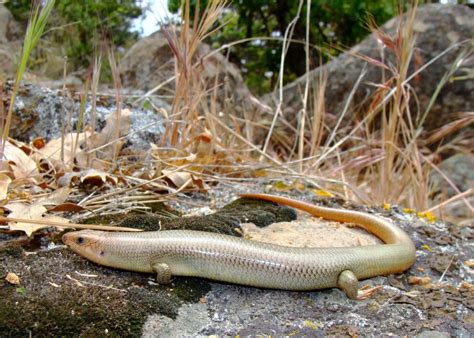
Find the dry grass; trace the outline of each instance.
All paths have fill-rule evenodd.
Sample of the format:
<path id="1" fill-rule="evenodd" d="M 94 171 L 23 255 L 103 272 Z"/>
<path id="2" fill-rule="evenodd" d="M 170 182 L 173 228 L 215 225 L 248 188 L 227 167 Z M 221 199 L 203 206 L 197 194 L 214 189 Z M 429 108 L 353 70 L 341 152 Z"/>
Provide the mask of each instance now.
<path id="1" fill-rule="evenodd" d="M 431 60 L 414 73 L 409 73 L 409 67 L 414 61 L 414 26 L 418 2 L 414 1 L 403 22 L 399 22 L 396 36 L 390 36 L 369 22 L 372 31 L 385 46 L 379 61 L 362 55 L 356 55 L 382 71 L 383 84 L 376 84 L 378 88 L 364 117 L 358 124 L 341 129 L 341 124 L 346 114 L 353 95 L 364 75 L 364 69 L 355 84 L 344 109 L 340 114 L 335 128 L 329 133 L 325 132 L 324 115 L 326 102 L 324 102 L 325 80 L 323 73 L 319 79 L 319 83 L 312 94 L 313 106 L 313 118 L 307 123 L 308 96 L 306 84 L 302 104 L 303 110 L 299 116 L 297 139 L 298 145 L 298 160 L 291 161 L 293 147 L 286 158 L 286 166 L 290 175 L 294 174 L 293 169 L 308 174 L 310 173 L 338 180 L 325 186 L 334 193 L 366 203 L 395 203 L 420 210 L 437 209 L 430 204 L 431 189 L 430 174 L 434 167 L 429 158 L 435 158 L 443 148 L 452 146 L 452 142 L 439 147 L 435 152 L 426 147 L 444 138 L 473 122 L 470 113 L 461 114 L 460 118 L 427 136 L 421 134 L 424 121 L 441 88 L 449 80 L 469 53 L 465 50 L 460 53 L 457 61 L 445 76 L 434 92 L 429 105 L 422 111 L 414 112 L 412 102 L 417 97 L 408 83 L 411 79 L 448 51 L 443 51 L 435 60 Z M 281 116 L 281 90 L 280 99 L 275 112 L 272 127 Z M 396 61 L 390 65 L 383 62 L 388 58 L 383 53 L 391 53 Z M 458 192 L 472 209 L 465 197 L 467 192 Z M 326 141 L 322 146 L 323 133 Z M 268 137 L 263 150 L 267 149 Z M 416 121 L 411 116 L 420 116 Z"/>
<path id="2" fill-rule="evenodd" d="M 303 181 L 306 187 L 322 188 L 344 198 L 372 204 L 395 203 L 420 210 L 440 211 L 451 203 L 461 200 L 473 210 L 467 199 L 472 192 L 458 191 L 458 195 L 435 206 L 430 202 L 431 190 L 430 174 L 432 170 L 439 171 L 434 160 L 440 152 L 450 147 L 461 147 L 465 140 L 458 140 L 439 146 L 436 152 L 427 148 L 474 121 L 473 112 L 460 113 L 459 119 L 426 136 L 421 134 L 423 123 L 443 84 L 447 82 L 457 69 L 458 62 L 447 74 L 433 95 L 430 105 L 424 111 L 412 112 L 412 101 L 416 98 L 408 82 L 417 74 L 409 73 L 414 51 L 414 24 L 417 6 L 417 0 L 399 25 L 397 35 L 392 37 L 373 25 L 368 25 L 385 47 L 378 61 L 362 55 L 356 55 L 379 69 L 383 79 L 372 96 L 365 115 L 359 122 L 348 126 L 343 123 L 355 93 L 364 78 L 366 68 L 362 70 L 333 129 L 329 131 L 325 111 L 330 102 L 325 101 L 327 75 L 322 71 L 317 82 L 310 85 L 308 76 L 302 97 L 302 106 L 296 127 L 283 118 L 283 74 L 286 61 L 286 52 L 293 41 L 292 32 L 305 4 L 309 7 L 310 1 L 300 0 L 297 14 L 282 38 L 283 50 L 281 57 L 277 104 L 271 120 L 266 123 L 260 121 L 261 114 L 249 111 L 240 116 L 228 112 L 237 111 L 231 107 L 219 107 L 217 101 L 222 102 L 222 85 L 218 77 L 209 82 L 200 75 L 206 66 L 205 57 L 199 54 L 199 46 L 216 28 L 216 23 L 226 5 L 224 0 L 210 0 L 202 11 L 198 9 L 191 19 L 190 1 L 183 2 L 182 12 L 183 20 L 179 28 L 168 27 L 164 32 L 175 59 L 175 75 L 163 84 L 176 83 L 171 112 L 166 112 L 167 120 L 165 136 L 162 144 L 154 146 L 147 156 L 146 164 L 129 161 L 125 154 L 120 153 L 122 141 L 127 135 L 122 132 L 122 100 L 120 76 L 113 49 L 109 47 L 106 51 L 112 72 L 117 110 L 114 128 L 107 143 L 96 143 L 101 136 L 95 133 L 96 116 L 95 107 L 102 63 L 102 52 L 97 52 L 91 73 L 84 86 L 78 125 L 75 136 L 73 156 L 66 156 L 65 145 L 69 129 L 64 126 L 61 141 L 62 170 L 69 166 L 72 171 L 99 168 L 108 174 L 93 174 L 106 182 L 125 182 L 123 188 L 113 187 L 111 192 L 83 197 L 77 204 L 93 213 L 116 212 L 118 198 L 127 209 L 163 200 L 163 195 L 173 197 L 180 192 L 205 189 L 206 184 L 255 181 L 261 176 L 297 182 L 289 188 L 300 188 Z M 310 13 L 308 9 L 306 19 L 306 73 L 310 72 L 310 48 L 314 47 L 309 42 Z M 92 101 L 91 126 L 84 126 L 85 104 L 90 97 Z M 51 156 L 41 160 L 58 176 L 59 171 Z M 6 141 L 12 108 L 12 102 L 8 112 L 3 135 Z M 392 66 L 383 62 L 389 52 L 395 60 Z M 81 151 L 86 160 L 79 166 L 76 153 Z M 85 136 L 85 149 L 77 149 Z M 54 179 L 47 182 L 51 186 L 59 184 Z M 460 53 L 459 61 L 466 57 L 467 53 Z M 416 71 L 424 71 L 432 61 Z M 90 136 L 84 135 L 83 130 L 90 131 Z M 105 147 L 113 150 L 100 153 Z M 416 121 L 412 120 L 412 116 L 421 116 Z M 254 135 L 265 135 L 260 140 Z"/>
<path id="3" fill-rule="evenodd" d="M 188 0 L 182 4 L 183 24 L 178 32 L 169 28 L 165 33 L 176 60 L 176 91 L 165 140 L 175 151 L 160 153 L 160 159 L 174 166 L 186 163 L 191 166 L 194 173 L 207 174 L 221 179 L 239 170 L 221 171 L 217 169 L 231 163 L 236 167 L 262 162 L 279 168 L 279 176 L 306 181 L 310 185 L 323 186 L 337 195 L 367 203 L 396 203 L 420 210 L 427 210 L 430 206 L 430 173 L 434 165 L 429 159 L 438 156 L 426 147 L 472 122 L 472 116 L 466 113 L 458 120 L 422 139 L 420 132 L 431 105 L 421 112 L 411 112 L 412 101 L 417 99 L 408 82 L 417 74 L 409 73 L 409 67 L 414 61 L 414 25 L 418 2 L 415 1 L 398 28 L 396 36 L 390 36 L 369 22 L 369 26 L 385 47 L 378 61 L 362 55 L 356 55 L 381 70 L 383 79 L 374 95 L 364 118 L 355 125 L 343 126 L 342 120 L 348 114 L 353 95 L 364 77 L 365 68 L 361 73 L 333 130 L 328 131 L 325 121 L 326 105 L 331 103 L 325 103 L 326 75 L 322 72 L 317 84 L 310 86 L 308 79 L 302 98 L 303 109 L 299 112 L 297 126 L 290 125 L 282 116 L 283 94 L 283 79 L 281 75 L 277 90 L 278 100 L 271 123 L 267 124 L 259 122 L 259 114 L 252 119 L 235 116 L 229 121 L 223 120 L 216 107 L 218 83 L 217 79 L 213 84 L 205 83 L 199 73 L 204 65 L 197 55 L 198 45 L 207 37 L 225 5 L 224 1 L 210 1 L 199 21 L 197 13 L 191 20 Z M 309 1 L 300 0 L 297 13 L 287 29 L 282 40 L 283 52 L 281 56 L 280 73 L 284 72 L 286 52 L 292 39 L 292 31 L 304 5 L 309 6 Z M 454 65 L 432 96 L 432 104 L 443 86 L 457 69 Z M 218 152 L 225 152 L 228 156 L 237 154 L 241 161 L 222 162 Z M 258 129 L 263 130 L 266 137 L 260 145 L 248 135 L 259 134 Z M 306 52 L 306 71 L 310 72 L 308 30 L 307 29 Z M 392 66 L 383 62 L 388 58 L 383 53 L 391 53 L 396 60 Z M 191 154 L 197 155 L 197 159 L 182 161 L 177 158 Z M 294 132 L 293 136 L 282 130 L 282 126 Z M 306 27 L 311 26 L 307 10 Z M 428 67 L 435 60 L 431 60 L 423 67 Z M 281 145 L 281 152 L 273 143 Z M 421 116 L 415 122 L 412 116 Z M 459 60 L 467 56 L 460 53 Z M 425 71 L 422 66 L 417 72 Z M 202 169 L 212 166 L 211 170 Z"/>

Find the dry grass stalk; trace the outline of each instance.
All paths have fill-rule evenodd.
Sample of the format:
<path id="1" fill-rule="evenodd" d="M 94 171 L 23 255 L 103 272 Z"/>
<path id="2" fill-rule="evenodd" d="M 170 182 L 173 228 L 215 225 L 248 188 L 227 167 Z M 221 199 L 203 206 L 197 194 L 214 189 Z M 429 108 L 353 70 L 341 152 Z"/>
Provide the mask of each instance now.
<path id="1" fill-rule="evenodd" d="M 269 131 L 265 140 L 263 148 L 263 152 L 267 152 L 268 147 L 277 121 L 280 115 L 282 115 L 283 93 L 283 86 L 284 70 L 287 51 L 289 47 L 293 32 L 300 15 L 304 2 L 303 0 L 300 0 L 296 15 L 293 19 L 288 25 L 285 31 L 283 40 L 282 51 L 280 61 L 280 67 L 278 85 L 279 99 Z"/>
<path id="2" fill-rule="evenodd" d="M 219 17 L 225 5 L 225 1 L 221 0 L 213 0 L 208 2 L 206 7 L 201 15 L 199 7 L 199 2 L 196 8 L 194 18 L 191 25 L 191 16 L 190 1 L 183 2 L 182 10 L 183 15 L 179 35 L 175 32 L 165 29 L 164 34 L 175 57 L 176 63 L 176 86 L 174 99 L 172 107 L 172 113 L 175 117 L 175 120 L 170 122 L 167 129 L 167 138 L 173 146 L 185 143 L 204 130 L 200 117 L 204 115 L 202 110 L 202 106 L 207 98 L 205 85 L 200 74 L 200 67 L 205 66 L 199 62 L 194 66 L 198 57 L 199 46 L 206 37 L 213 32 L 212 28 Z M 208 122 L 208 118 L 203 121 Z"/>
<path id="3" fill-rule="evenodd" d="M 114 140 L 118 140 L 120 137 L 121 124 L 122 108 L 121 85 L 120 72 L 118 66 L 112 46 L 108 45 L 107 52 L 109 63 L 112 73 L 113 80 L 115 92 L 116 116 L 116 122 L 114 134 Z M 113 156 L 113 162 L 116 162 L 120 149 L 120 145 L 117 141 L 114 145 Z"/>

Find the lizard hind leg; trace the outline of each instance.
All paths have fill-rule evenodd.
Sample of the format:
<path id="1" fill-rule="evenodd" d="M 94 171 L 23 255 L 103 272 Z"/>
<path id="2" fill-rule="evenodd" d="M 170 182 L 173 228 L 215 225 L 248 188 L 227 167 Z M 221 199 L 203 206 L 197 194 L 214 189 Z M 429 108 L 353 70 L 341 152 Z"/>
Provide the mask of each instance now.
<path id="1" fill-rule="evenodd" d="M 157 273 L 157 282 L 160 284 L 169 284 L 171 279 L 171 270 L 169 266 L 167 264 L 163 263 L 157 263 L 152 266 L 153 270 Z"/>
<path id="2" fill-rule="evenodd" d="M 345 270 L 339 275 L 337 284 L 338 288 L 342 289 L 346 294 L 348 298 L 355 300 L 362 300 L 368 298 L 374 294 L 377 290 L 381 288 L 381 286 L 378 286 L 371 288 L 364 287 L 360 289 L 358 287 L 358 282 L 359 282 L 357 278 L 353 272 L 349 270 Z"/>

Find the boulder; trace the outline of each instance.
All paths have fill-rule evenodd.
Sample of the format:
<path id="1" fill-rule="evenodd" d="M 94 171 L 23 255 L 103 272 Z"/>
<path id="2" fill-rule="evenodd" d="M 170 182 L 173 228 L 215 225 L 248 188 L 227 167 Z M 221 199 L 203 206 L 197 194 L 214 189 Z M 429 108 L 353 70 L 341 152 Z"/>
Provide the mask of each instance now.
<path id="1" fill-rule="evenodd" d="M 431 180 L 431 192 L 434 206 L 453 197 L 474 187 L 474 154 L 469 154 L 458 153 L 446 159 L 438 165 L 439 171 L 432 171 L 430 176 Z M 474 215 L 472 211 L 472 206 L 474 203 L 474 194 L 471 193 L 464 198 L 448 204 L 443 210 L 449 216 L 451 220 L 463 225 L 464 223 L 474 225 Z"/>
<path id="2" fill-rule="evenodd" d="M 142 39 L 133 45 L 120 62 L 120 67 L 123 86 L 135 90 L 148 91 L 175 76 L 175 57 L 164 35 L 160 30 Z M 214 52 L 211 56 L 213 49 L 205 43 L 199 43 L 196 60 L 200 61 L 200 79 L 206 85 L 206 89 L 211 89 L 209 95 L 213 94 L 213 90 L 217 83 L 218 88 L 217 101 L 218 112 L 230 109 L 233 113 L 237 112 L 240 115 L 253 104 L 254 99 L 244 83 L 238 67 L 228 61 L 223 54 Z M 175 81 L 171 81 L 155 93 L 171 103 L 175 89 Z"/>
<path id="3" fill-rule="evenodd" d="M 23 33 L 23 28 L 19 23 L 15 21 L 12 15 L 4 5 L 0 3 L 0 76 L 10 76 L 14 74 L 16 70 L 15 63 L 16 59 L 16 55 L 13 51 L 20 51 L 22 44 L 21 37 Z"/>
<path id="4" fill-rule="evenodd" d="M 23 83 L 20 87 L 14 105 L 12 123 L 10 129 L 10 137 L 16 140 L 28 142 L 40 137 L 48 141 L 61 137 L 61 123 L 63 119 L 69 126 L 66 131 L 77 131 L 80 112 L 80 99 L 77 94 L 72 97 L 63 95 L 58 91 L 29 83 Z M 126 124 L 128 129 L 126 133 L 125 147 L 137 150 L 146 150 L 150 148 L 150 144 L 159 142 L 164 132 L 164 117 L 156 112 L 142 108 L 131 106 L 125 103 L 122 108 L 122 127 Z M 116 114 L 116 105 L 112 95 L 98 96 L 96 110 L 96 132 L 103 131 L 109 117 Z M 1 93 L 4 107 L 8 107 L 14 81 L 7 81 Z M 84 118 L 82 125 L 90 125 L 92 105 L 90 98 L 86 103 Z M 170 109 L 168 105 L 159 100 L 156 108 Z M 132 113 L 124 117 L 124 111 L 130 109 Z"/>
<path id="5" fill-rule="evenodd" d="M 0 43 L 4 43 L 12 41 L 18 40 L 22 37 L 23 33 L 23 29 L 21 25 L 14 19 L 12 15 L 9 11 L 4 5 L 0 3 Z"/>
<path id="6" fill-rule="evenodd" d="M 310 84 L 317 84 L 320 76 L 325 73 L 327 77 L 325 96 L 327 113 L 331 115 L 327 122 L 333 126 L 342 112 L 352 89 L 363 69 L 367 64 L 367 72 L 356 92 L 346 115 L 347 122 L 353 119 L 359 120 L 367 109 L 368 100 L 377 88 L 373 85 L 383 83 L 381 69 L 353 55 L 355 53 L 364 55 L 377 60 L 381 59 L 380 52 L 383 46 L 372 33 L 358 45 L 326 64 L 316 69 L 285 86 L 283 92 L 284 99 L 283 104 L 284 116 L 295 125 L 297 113 L 302 107 L 302 98 L 307 77 L 308 75 Z M 449 51 L 420 73 L 409 83 L 416 93 L 416 98 L 412 97 L 413 105 L 418 99 L 419 109 L 423 113 L 444 75 L 460 60 L 456 59 L 465 48 L 471 48 L 471 54 L 467 54 L 461 66 L 452 77 L 453 81 L 448 81 L 443 87 L 424 124 L 425 130 L 431 131 L 459 117 L 459 113 L 474 110 L 474 94 L 472 41 Z M 429 4 L 418 8 L 414 29 L 416 36 L 414 55 L 409 74 L 423 66 L 449 48 L 465 40 L 472 39 L 474 29 L 474 11 L 467 6 L 453 5 Z M 399 21 L 405 19 L 406 15 L 391 19 L 380 28 L 391 37 L 395 37 Z M 275 106 L 278 96 L 277 92 L 264 96 L 263 101 Z M 389 48 L 385 48 L 386 63 L 394 61 Z M 412 109 L 412 113 L 416 114 L 417 109 Z"/>

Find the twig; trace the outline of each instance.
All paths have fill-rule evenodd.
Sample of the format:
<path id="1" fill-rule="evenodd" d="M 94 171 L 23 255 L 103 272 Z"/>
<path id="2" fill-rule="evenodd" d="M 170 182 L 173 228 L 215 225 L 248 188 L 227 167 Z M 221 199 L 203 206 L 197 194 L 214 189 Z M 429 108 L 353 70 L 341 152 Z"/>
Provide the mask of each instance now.
<path id="1" fill-rule="evenodd" d="M 455 255 L 454 253 L 447 267 L 446 268 L 438 281 L 439 284 L 440 282 L 441 284 L 442 280 L 447 272 L 451 266 L 453 262 L 455 257 L 456 257 L 456 253 Z"/>
<path id="2" fill-rule="evenodd" d="M 52 226 L 66 228 L 91 229 L 97 230 L 116 231 L 132 231 L 136 232 L 143 231 L 142 229 L 131 228 L 125 227 L 120 227 L 103 225 L 91 224 L 87 224 L 67 223 L 43 220 L 37 220 L 17 218 L 12 218 L 8 217 L 0 216 L 0 221 L 5 222 L 18 222 L 32 224 L 39 224 Z"/>
<path id="3" fill-rule="evenodd" d="M 86 285 L 94 286 L 117 291 L 127 293 L 127 290 L 119 289 L 112 286 L 107 286 L 93 283 L 84 281 L 80 281 L 68 275 L 65 276 L 72 281 L 73 281 L 80 287 L 84 287 L 84 283 Z"/>
<path id="4" fill-rule="evenodd" d="M 286 56 L 290 43 L 287 39 L 291 39 L 295 25 L 299 18 L 304 1 L 300 0 L 297 12 L 293 19 L 288 25 L 285 31 L 282 47 L 282 51 L 280 63 L 279 84 L 279 101 L 272 121 L 271 126 L 266 138 L 263 148 L 263 152 L 266 153 L 271 137 L 279 115 L 282 114 L 283 96 L 283 86 L 284 68 Z"/>
<path id="5" fill-rule="evenodd" d="M 465 200 L 465 196 L 466 197 L 474 193 L 474 189 L 472 188 L 469 189 L 461 193 L 456 195 L 445 201 L 425 211 L 426 212 L 433 212 L 433 211 L 445 206 L 446 205 L 461 198 Z M 472 208 L 468 202 L 467 206 L 471 208 L 470 209 L 472 212 Z"/>

